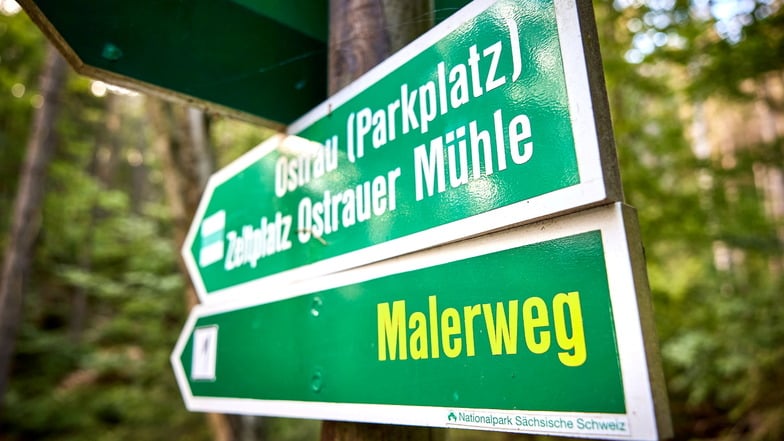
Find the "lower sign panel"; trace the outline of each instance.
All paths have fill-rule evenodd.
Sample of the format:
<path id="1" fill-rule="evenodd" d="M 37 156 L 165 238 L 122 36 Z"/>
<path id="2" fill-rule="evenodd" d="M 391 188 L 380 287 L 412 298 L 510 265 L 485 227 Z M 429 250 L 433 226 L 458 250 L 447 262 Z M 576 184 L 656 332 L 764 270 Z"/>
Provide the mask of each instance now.
<path id="1" fill-rule="evenodd" d="M 642 260 L 630 243 L 639 243 L 630 209 L 617 205 L 466 241 L 324 277 L 267 294 L 267 303 L 200 306 L 194 308 L 171 358 L 187 407 L 192 410 L 563 435 L 620 439 L 656 439 L 669 435 L 669 418 L 650 326 L 650 309 Z"/>

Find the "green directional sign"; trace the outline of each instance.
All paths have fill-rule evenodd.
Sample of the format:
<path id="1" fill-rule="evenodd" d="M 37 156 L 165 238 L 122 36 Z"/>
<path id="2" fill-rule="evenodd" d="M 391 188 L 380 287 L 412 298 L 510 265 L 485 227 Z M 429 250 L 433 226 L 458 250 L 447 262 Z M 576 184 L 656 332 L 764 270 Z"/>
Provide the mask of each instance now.
<path id="1" fill-rule="evenodd" d="M 595 73 L 590 75 L 584 52 L 596 53 L 591 40 L 593 22 L 577 14 L 579 10 L 569 0 L 552 2 L 503 0 L 472 3 L 291 126 L 289 137 L 274 137 L 220 171 L 210 180 L 183 251 L 203 302 L 240 295 L 257 295 L 276 281 L 301 279 L 371 262 L 581 207 L 621 199 L 613 147 L 608 136 L 606 102 L 596 90 L 604 91 Z"/>
<path id="2" fill-rule="evenodd" d="M 195 307 L 171 357 L 187 407 L 194 410 L 565 435 L 625 439 L 658 439 L 657 412 L 661 413 L 661 390 L 650 384 L 660 373 L 655 357 L 646 357 L 645 349 L 651 343 L 638 318 L 650 316 L 646 287 L 639 277 L 640 252 L 630 254 L 624 217 L 633 216 L 618 204 L 581 214 L 446 246 L 271 291 L 263 303 L 239 302 Z"/>

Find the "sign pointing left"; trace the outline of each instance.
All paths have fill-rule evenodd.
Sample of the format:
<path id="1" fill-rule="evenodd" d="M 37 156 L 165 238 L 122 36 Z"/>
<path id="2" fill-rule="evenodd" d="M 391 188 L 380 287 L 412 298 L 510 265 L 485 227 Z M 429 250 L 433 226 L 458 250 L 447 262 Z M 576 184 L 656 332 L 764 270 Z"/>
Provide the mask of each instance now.
<path id="1" fill-rule="evenodd" d="M 595 62 L 589 63 L 584 53 L 599 54 L 590 31 L 592 24 L 569 0 L 549 2 L 506 0 L 473 2 L 290 126 L 291 137 L 275 136 L 211 177 L 182 251 L 202 303 L 260 294 L 277 285 L 342 270 L 582 208 L 623 199 L 614 151 L 607 125 L 609 113 Z"/>
<path id="2" fill-rule="evenodd" d="M 657 417 L 666 414 L 656 357 L 644 349 L 651 346 L 651 329 L 641 327 L 639 317 L 650 317 L 647 289 L 639 275 L 642 251 L 628 245 L 634 241 L 634 213 L 619 204 L 437 248 L 269 291 L 261 304 L 248 301 L 195 306 L 170 358 L 186 404 L 190 410 L 564 435 L 621 439 L 656 439 L 660 429 Z"/>

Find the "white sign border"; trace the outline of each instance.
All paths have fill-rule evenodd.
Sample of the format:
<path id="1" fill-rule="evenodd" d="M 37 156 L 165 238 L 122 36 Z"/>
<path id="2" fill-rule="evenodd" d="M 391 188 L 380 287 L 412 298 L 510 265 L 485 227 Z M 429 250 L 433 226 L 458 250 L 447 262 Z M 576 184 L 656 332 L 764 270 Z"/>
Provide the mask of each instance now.
<path id="1" fill-rule="evenodd" d="M 191 410 L 305 418 L 448 427 L 445 417 L 449 411 L 467 410 L 478 413 L 574 418 L 622 418 L 628 422 L 629 433 L 615 437 L 607 433 L 586 433 L 543 431 L 534 433 L 600 438 L 654 440 L 666 437 L 672 433 L 659 359 L 656 352 L 654 330 L 641 323 L 641 316 L 650 316 L 650 300 L 642 253 L 629 244 L 640 244 L 633 209 L 620 203 L 616 203 L 574 214 L 443 246 L 369 265 L 284 287 L 256 302 L 247 299 L 194 307 L 171 355 L 171 362 L 187 408 Z M 180 358 L 198 318 L 272 302 L 396 274 L 596 230 L 601 231 L 627 413 L 623 415 L 491 410 L 417 406 L 400 406 L 197 397 L 193 396 Z M 486 430 L 502 430 L 494 427 L 471 427 Z"/>

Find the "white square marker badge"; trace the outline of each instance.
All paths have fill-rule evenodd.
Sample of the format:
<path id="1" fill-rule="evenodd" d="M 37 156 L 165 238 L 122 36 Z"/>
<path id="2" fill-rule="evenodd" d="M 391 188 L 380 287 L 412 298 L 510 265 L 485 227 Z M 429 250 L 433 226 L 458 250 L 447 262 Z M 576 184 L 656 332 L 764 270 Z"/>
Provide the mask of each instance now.
<path id="1" fill-rule="evenodd" d="M 214 381 L 216 377 L 217 347 L 218 343 L 218 326 L 208 326 L 195 329 L 193 335 L 193 351 L 191 377 L 194 380 L 203 380 Z"/>
<path id="2" fill-rule="evenodd" d="M 199 254 L 199 267 L 205 267 L 222 260 L 224 256 L 224 242 L 223 238 L 226 222 L 226 212 L 222 210 L 204 219 L 201 225 L 201 248 Z"/>

